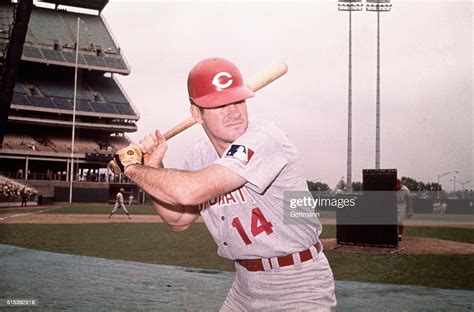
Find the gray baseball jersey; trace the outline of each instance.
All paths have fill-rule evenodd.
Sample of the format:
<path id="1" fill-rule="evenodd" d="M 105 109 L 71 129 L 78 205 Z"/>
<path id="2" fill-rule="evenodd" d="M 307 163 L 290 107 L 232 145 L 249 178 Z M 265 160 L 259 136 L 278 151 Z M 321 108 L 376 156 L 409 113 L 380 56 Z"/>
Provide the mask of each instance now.
<path id="1" fill-rule="evenodd" d="M 230 145 L 220 158 L 208 139 L 198 141 L 184 163 L 187 170 L 195 171 L 212 164 L 216 164 L 226 167 L 246 179 L 247 183 L 241 188 L 201 204 L 201 215 L 208 229 L 218 246 L 218 254 L 232 260 L 241 259 L 268 258 L 286 255 L 304 250 L 313 245 L 318 241 L 322 226 L 317 218 L 307 218 L 296 224 L 289 224 L 284 219 L 285 200 L 284 191 L 308 191 L 307 183 L 301 168 L 300 153 L 284 132 L 269 121 L 251 121 L 245 133 Z"/>
<path id="2" fill-rule="evenodd" d="M 403 220 L 405 219 L 406 214 L 409 203 L 410 197 L 409 199 L 410 194 L 409 190 L 406 186 L 402 185 L 400 189 L 396 192 L 397 202 L 397 218 L 398 224 L 403 224 Z"/>
<path id="3" fill-rule="evenodd" d="M 121 204 L 123 204 L 124 203 L 123 196 L 121 192 L 118 192 L 116 196 L 116 203 Z"/>
<path id="4" fill-rule="evenodd" d="M 127 209 L 124 204 L 123 194 L 120 192 L 118 192 L 116 196 L 116 201 L 113 209 L 111 212 L 111 214 L 113 214 L 118 210 L 116 209 L 121 208 L 125 211 L 124 212 L 128 214 L 129 213 Z"/>

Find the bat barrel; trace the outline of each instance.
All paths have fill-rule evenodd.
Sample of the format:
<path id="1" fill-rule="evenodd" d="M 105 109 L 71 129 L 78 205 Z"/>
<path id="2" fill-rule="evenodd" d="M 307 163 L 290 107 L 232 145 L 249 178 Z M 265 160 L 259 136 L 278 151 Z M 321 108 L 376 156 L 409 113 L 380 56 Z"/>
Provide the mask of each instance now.
<path id="1" fill-rule="evenodd" d="M 288 70 L 287 64 L 283 62 L 278 62 L 280 63 L 276 63 L 267 70 L 255 76 L 247 82 L 247 86 L 253 91 L 255 92 L 259 90 L 277 79 L 285 74 Z"/>

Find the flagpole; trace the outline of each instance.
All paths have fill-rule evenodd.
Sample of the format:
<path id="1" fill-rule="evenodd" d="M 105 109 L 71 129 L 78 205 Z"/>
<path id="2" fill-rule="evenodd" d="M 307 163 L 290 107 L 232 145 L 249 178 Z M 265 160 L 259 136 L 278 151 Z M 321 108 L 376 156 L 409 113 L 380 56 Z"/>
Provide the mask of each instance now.
<path id="1" fill-rule="evenodd" d="M 75 136 L 75 130 L 76 108 L 77 86 L 78 63 L 79 41 L 79 33 L 80 19 L 78 16 L 77 21 L 76 45 L 75 66 L 74 84 L 73 105 L 73 118 L 72 127 L 71 150 L 70 172 L 69 201 L 69 205 L 73 204 L 72 203 L 73 188 L 74 172 L 74 158 Z"/>

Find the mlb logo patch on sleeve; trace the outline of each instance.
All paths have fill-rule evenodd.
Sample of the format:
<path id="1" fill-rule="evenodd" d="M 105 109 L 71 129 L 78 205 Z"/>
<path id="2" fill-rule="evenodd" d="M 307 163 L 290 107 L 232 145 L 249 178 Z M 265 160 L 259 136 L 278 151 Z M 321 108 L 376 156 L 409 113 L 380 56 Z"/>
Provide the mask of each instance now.
<path id="1" fill-rule="evenodd" d="M 254 151 L 247 147 L 243 145 L 232 144 L 229 149 L 225 155 L 225 158 L 228 158 L 238 160 L 242 165 L 246 166 L 254 154 Z"/>

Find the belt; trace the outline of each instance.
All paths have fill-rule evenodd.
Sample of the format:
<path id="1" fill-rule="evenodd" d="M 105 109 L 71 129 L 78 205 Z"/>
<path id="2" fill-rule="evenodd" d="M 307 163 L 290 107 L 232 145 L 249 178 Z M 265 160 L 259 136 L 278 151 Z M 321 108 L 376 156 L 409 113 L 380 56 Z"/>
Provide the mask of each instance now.
<path id="1" fill-rule="evenodd" d="M 265 271 L 265 268 L 263 264 L 264 261 L 268 261 L 270 269 L 273 269 L 272 262 L 269 258 L 262 258 L 260 259 L 254 259 L 236 260 L 239 264 L 246 268 L 249 271 Z M 294 265 L 293 254 L 289 254 L 284 256 L 276 257 L 279 267 Z M 302 263 L 309 260 L 313 258 L 310 248 L 306 249 L 306 250 L 299 252 L 299 256 Z M 314 246 L 319 254 L 322 249 L 322 245 L 319 240 Z"/>

